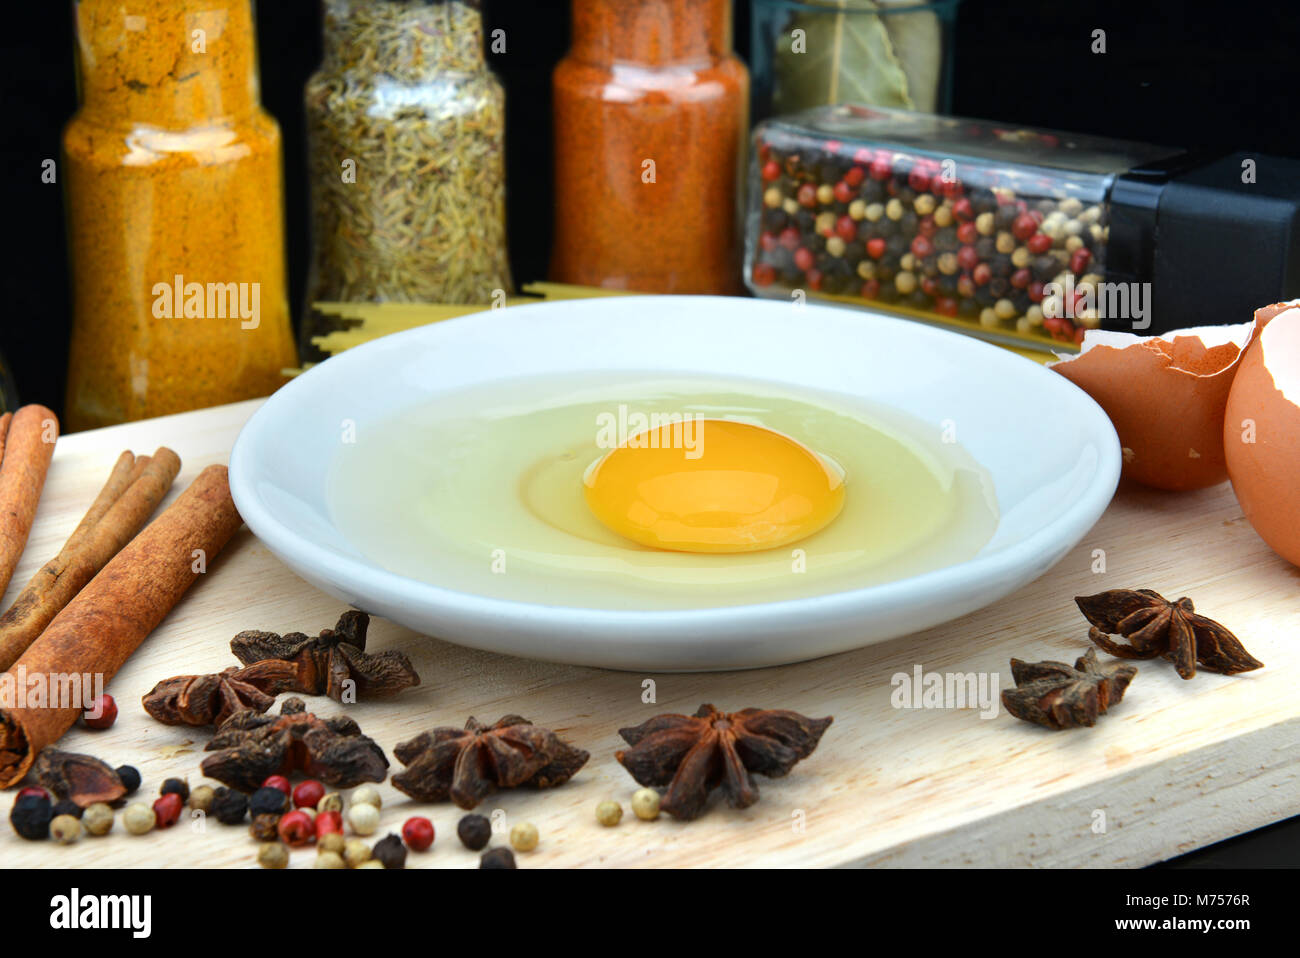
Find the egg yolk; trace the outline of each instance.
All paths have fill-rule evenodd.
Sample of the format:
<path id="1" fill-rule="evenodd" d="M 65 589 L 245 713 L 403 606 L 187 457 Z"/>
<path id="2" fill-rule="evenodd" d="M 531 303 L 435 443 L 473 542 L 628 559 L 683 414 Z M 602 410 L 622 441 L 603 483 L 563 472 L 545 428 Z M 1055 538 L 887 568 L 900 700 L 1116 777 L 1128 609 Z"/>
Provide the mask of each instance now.
<path id="1" fill-rule="evenodd" d="M 752 424 L 708 419 L 665 425 L 636 434 L 594 464 L 584 477 L 585 497 L 590 510 L 609 530 L 643 545 L 666 550 L 708 553 L 750 552 L 778 547 L 804 538 L 823 528 L 837 516 L 844 503 L 844 478 L 811 450 L 785 435 Z"/>

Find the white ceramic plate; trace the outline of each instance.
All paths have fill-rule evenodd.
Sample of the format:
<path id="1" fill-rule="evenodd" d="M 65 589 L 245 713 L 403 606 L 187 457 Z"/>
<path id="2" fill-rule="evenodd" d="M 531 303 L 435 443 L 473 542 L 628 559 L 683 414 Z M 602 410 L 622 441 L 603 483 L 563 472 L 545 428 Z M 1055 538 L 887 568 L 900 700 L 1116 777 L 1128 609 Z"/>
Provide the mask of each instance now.
<path id="1" fill-rule="evenodd" d="M 1121 467 L 1120 446 L 1108 418 L 1086 394 L 1041 365 L 975 339 L 870 312 L 737 298 L 693 297 L 617 297 L 533 305 L 483 313 L 382 338 L 329 359 L 286 385 L 255 413 L 238 438 L 229 464 L 233 497 L 246 523 L 271 551 L 311 584 L 360 609 L 463 645 L 544 660 L 631 670 L 704 670 L 771 666 L 840 652 L 928 628 L 992 603 L 1049 570 L 1090 530 L 1113 496 Z M 622 370 L 747 378 L 868 397 L 932 423 L 959 422 L 958 440 L 993 476 L 1001 519 L 991 540 L 969 561 L 898 581 L 806 599 L 695 610 L 635 611 L 546 606 L 466 594 L 394 574 L 362 556 L 332 523 L 324 485 L 347 419 L 361 425 L 470 386 L 515 377 Z"/>

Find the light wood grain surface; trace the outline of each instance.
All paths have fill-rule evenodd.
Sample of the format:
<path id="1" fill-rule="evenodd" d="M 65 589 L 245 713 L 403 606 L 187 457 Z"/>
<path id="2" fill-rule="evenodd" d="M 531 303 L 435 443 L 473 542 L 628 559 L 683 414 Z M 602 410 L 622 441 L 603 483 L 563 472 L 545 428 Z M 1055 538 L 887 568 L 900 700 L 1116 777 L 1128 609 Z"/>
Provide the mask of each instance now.
<path id="1" fill-rule="evenodd" d="M 650 676 L 544 664 L 465 649 L 378 620 L 371 624 L 371 646 L 408 651 L 424 682 L 394 699 L 350 706 L 348 711 L 385 750 L 427 728 L 516 712 L 561 732 L 593 755 L 574 781 L 557 790 L 497 793 L 477 809 L 506 823 L 533 821 L 543 836 L 538 850 L 519 856 L 520 867 L 933 865 L 1140 866 L 1300 813 L 1300 700 L 1293 681 L 1300 663 L 1300 570 L 1275 556 L 1254 533 L 1227 486 L 1180 496 L 1124 487 L 1098 525 L 1057 567 L 1009 599 L 957 622 L 891 642 L 812 662 L 749 672 Z M 1131 586 L 1193 597 L 1199 610 L 1228 624 L 1267 668 L 1235 678 L 1203 673 L 1186 683 L 1164 661 L 1144 662 L 1124 702 L 1094 729 L 1053 733 L 1000 714 L 983 719 L 978 709 L 897 709 L 890 678 L 920 666 L 927 672 L 993 673 L 1010 685 L 1008 658 L 1073 660 L 1086 647 L 1086 626 L 1071 596 Z M 228 640 L 241 629 L 314 632 L 333 623 L 343 607 L 297 578 L 244 530 L 109 685 L 122 713 L 111 731 L 70 731 L 61 747 L 140 767 L 150 802 L 164 777 L 181 775 L 197 786 L 207 731 L 161 726 L 142 712 L 139 699 L 159 680 L 172 675 L 217 671 L 234 663 Z M 762 801 L 740 813 L 715 800 L 704 817 L 692 823 L 637 821 L 627 805 L 635 784 L 614 759 L 619 729 L 666 711 L 690 712 L 705 701 L 724 708 L 777 707 L 836 717 L 818 750 L 785 780 L 760 779 Z M 6 602 L 69 535 L 123 448 L 146 454 L 163 443 L 178 451 L 185 464 L 172 498 L 207 464 L 226 461 L 237 431 L 258 404 L 246 403 L 60 438 L 34 530 Z M 183 821 L 171 830 L 134 838 L 121 830 L 68 847 L 22 841 L 7 826 L 0 829 L 0 862 L 7 866 L 252 866 L 257 846 L 244 829 Z M 408 867 L 474 867 L 478 860 L 454 836 L 459 809 L 414 803 L 384 783 L 383 836 L 414 813 L 432 817 L 438 833 L 433 851 L 409 856 Z M 594 822 L 594 807 L 608 797 L 624 803 L 624 822 L 609 830 Z M 309 707 L 328 715 L 344 708 L 326 698 L 310 698 Z M 311 867 L 314 851 L 294 851 L 291 867 Z M 649 681 L 657 702 L 644 702 Z"/>

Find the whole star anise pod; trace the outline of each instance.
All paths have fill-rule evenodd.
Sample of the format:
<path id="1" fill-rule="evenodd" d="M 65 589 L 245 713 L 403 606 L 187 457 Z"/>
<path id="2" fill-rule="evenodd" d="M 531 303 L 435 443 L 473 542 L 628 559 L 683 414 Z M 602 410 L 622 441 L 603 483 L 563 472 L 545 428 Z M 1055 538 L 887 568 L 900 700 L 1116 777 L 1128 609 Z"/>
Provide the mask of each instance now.
<path id="1" fill-rule="evenodd" d="M 564 784 L 587 762 L 590 754 L 563 741 L 553 732 L 516 715 L 507 715 L 489 727 L 469 717 L 464 729 L 441 726 L 396 746 L 393 754 L 409 768 L 392 776 L 392 785 L 419 801 L 435 802 L 450 799 L 461 808 L 471 809 L 496 788 L 520 787 L 549 788 Z"/>
<path id="2" fill-rule="evenodd" d="M 282 681 L 296 673 L 296 668 L 289 663 L 276 662 L 270 664 L 281 667 L 283 675 L 278 678 L 263 662 L 249 669 L 229 668 L 217 674 L 176 676 L 159 682 L 143 699 L 143 707 L 149 715 L 163 724 L 197 726 L 220 725 L 236 712 L 244 709 L 264 714 L 274 703 L 274 695 L 262 690 L 268 687 L 278 692 Z"/>
<path id="3" fill-rule="evenodd" d="M 316 639 L 301 633 L 280 634 L 256 631 L 240 632 L 231 642 L 231 651 L 245 666 L 276 660 L 292 663 L 297 669 L 273 692 L 292 691 L 314 695 L 324 694 L 341 703 L 350 687 L 361 696 L 381 696 L 393 694 L 420 682 L 419 677 L 405 654 L 393 650 L 372 654 L 365 653 L 369 617 L 361 612 L 350 610 L 342 615 L 333 629 L 323 630 Z"/>
<path id="4" fill-rule="evenodd" d="M 1013 658 L 1010 663 L 1016 688 L 1004 690 L 1001 695 L 1002 704 L 1014 717 L 1058 730 L 1080 726 L 1093 727 L 1098 716 L 1120 701 L 1138 670 L 1136 666 L 1120 663 L 1098 664 L 1094 649 L 1089 648 L 1073 667 L 1061 662 L 1049 661 L 1029 663 Z"/>
<path id="5" fill-rule="evenodd" d="M 814 751 L 833 718 L 811 719 L 792 711 L 749 708 L 735 713 L 724 713 L 706 703 L 692 716 L 673 714 L 659 715 L 638 726 L 620 729 L 619 734 L 633 748 L 615 753 L 617 759 L 641 786 L 670 786 L 659 806 L 677 819 L 695 819 L 704 811 L 710 791 L 720 786 L 731 807 L 745 808 L 759 801 L 759 790 L 750 773 L 780 778 Z"/>
<path id="6" fill-rule="evenodd" d="M 1162 657 L 1174 663 L 1180 676 L 1188 680 L 1195 676 L 1197 663 L 1207 670 L 1229 675 L 1261 668 L 1263 664 L 1251 656 L 1236 637 L 1222 625 L 1195 612 L 1192 601 L 1185 597 L 1171 603 L 1153 590 L 1113 590 L 1074 599 L 1091 626 L 1088 637 L 1105 651 L 1122 658 L 1143 659 Z M 1129 640 L 1130 646 L 1111 641 L 1109 634 L 1118 634 Z"/>
<path id="7" fill-rule="evenodd" d="M 254 791 L 271 775 L 288 775 L 299 772 L 337 787 L 349 787 L 365 782 L 381 782 L 387 774 L 388 762 L 379 746 L 363 734 L 355 721 L 348 717 L 320 718 L 306 711 L 302 699 L 290 698 L 283 702 L 279 718 L 247 710 L 236 712 L 220 726 L 205 750 L 215 752 L 201 763 L 202 774 L 242 791 Z"/>

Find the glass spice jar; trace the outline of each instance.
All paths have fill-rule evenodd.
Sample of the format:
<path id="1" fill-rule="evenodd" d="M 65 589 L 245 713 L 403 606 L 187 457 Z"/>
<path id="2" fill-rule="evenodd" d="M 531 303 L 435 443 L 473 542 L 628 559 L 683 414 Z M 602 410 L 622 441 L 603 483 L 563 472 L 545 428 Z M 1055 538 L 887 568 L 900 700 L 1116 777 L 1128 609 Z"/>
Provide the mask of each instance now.
<path id="1" fill-rule="evenodd" d="M 74 312 L 66 417 L 69 429 L 89 428 L 266 395 L 284 382 L 283 369 L 297 364 L 285 287 L 281 150 L 279 127 L 260 105 L 251 0 L 76 0 L 74 6 L 80 103 L 63 136 Z"/>
<path id="2" fill-rule="evenodd" d="M 325 52 L 320 70 L 309 79 L 305 93 L 312 196 L 314 258 L 309 280 L 302 340 L 304 355 L 316 355 L 310 339 L 325 331 L 326 318 L 310 309 L 321 301 L 488 303 L 511 288 L 505 217 L 504 89 L 485 63 L 479 0 L 323 0 Z"/>
<path id="3" fill-rule="evenodd" d="M 556 281 L 656 293 L 735 293 L 740 291 L 741 201 L 748 120 L 748 73 L 732 51 L 731 0 L 573 0 L 573 44 L 553 76 L 554 108 L 556 225 L 551 274 Z"/>

